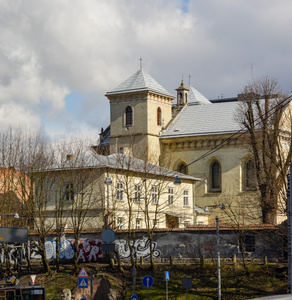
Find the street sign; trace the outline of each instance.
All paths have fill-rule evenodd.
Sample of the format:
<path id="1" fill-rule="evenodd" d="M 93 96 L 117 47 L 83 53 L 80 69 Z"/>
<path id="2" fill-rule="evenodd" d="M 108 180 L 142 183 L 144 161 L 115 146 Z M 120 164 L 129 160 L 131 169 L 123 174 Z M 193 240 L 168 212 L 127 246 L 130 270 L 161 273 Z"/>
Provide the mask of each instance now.
<path id="1" fill-rule="evenodd" d="M 182 287 L 188 289 L 190 289 L 192 286 L 192 278 L 190 277 L 186 277 L 182 278 Z"/>
<path id="2" fill-rule="evenodd" d="M 87 288 L 88 288 L 88 278 L 83 277 L 79 277 L 78 280 L 78 288 L 84 288 L 82 289 Z"/>
<path id="3" fill-rule="evenodd" d="M 0 228 L 0 240 L 4 242 L 19 243 L 27 243 L 28 241 L 28 228 L 1 227 Z"/>
<path id="4" fill-rule="evenodd" d="M 142 279 L 142 281 L 143 285 L 148 288 L 152 286 L 154 282 L 153 278 L 151 276 L 147 275 Z"/>
<path id="5" fill-rule="evenodd" d="M 136 294 L 132 295 L 131 300 L 137 300 L 138 299 L 136 295 L 134 295 Z"/>
<path id="6" fill-rule="evenodd" d="M 34 285 L 36 277 L 36 275 L 30 275 L 31 279 L 32 285 Z"/>
<path id="7" fill-rule="evenodd" d="M 88 300 L 86 298 L 82 298 L 79 300 Z"/>
<path id="8" fill-rule="evenodd" d="M 115 250 L 115 244 L 104 244 L 100 245 L 102 246 L 102 251 L 104 252 L 108 251 L 112 251 Z"/>
<path id="9" fill-rule="evenodd" d="M 78 278 L 88 278 L 89 276 L 84 267 L 83 266 L 79 273 Z"/>
<path id="10" fill-rule="evenodd" d="M 169 271 L 165 271 L 165 281 L 169 281 L 170 280 Z"/>
<path id="11" fill-rule="evenodd" d="M 7 281 L 14 285 L 18 285 L 19 281 L 14 275 Z"/>
<path id="12" fill-rule="evenodd" d="M 115 234 L 113 230 L 109 228 L 105 229 L 102 232 L 102 240 L 106 243 L 111 243 L 113 242 L 115 238 Z"/>

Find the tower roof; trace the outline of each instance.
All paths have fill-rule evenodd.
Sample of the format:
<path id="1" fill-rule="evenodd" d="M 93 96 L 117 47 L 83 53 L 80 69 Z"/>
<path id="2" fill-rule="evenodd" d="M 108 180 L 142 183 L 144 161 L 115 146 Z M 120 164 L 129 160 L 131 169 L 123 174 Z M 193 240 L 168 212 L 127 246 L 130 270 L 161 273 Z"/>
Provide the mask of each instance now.
<path id="1" fill-rule="evenodd" d="M 150 91 L 165 95 L 168 96 L 173 97 L 175 97 L 171 94 L 164 88 L 154 79 L 141 68 L 135 73 L 117 87 L 111 91 L 106 93 L 106 95 L 116 94 L 121 93 L 126 93 L 140 91 Z"/>
<path id="2" fill-rule="evenodd" d="M 211 102 L 204 96 L 198 91 L 193 87 L 189 85 L 186 87 L 189 89 L 188 96 L 188 101 L 189 103 L 200 104 L 211 104 Z"/>

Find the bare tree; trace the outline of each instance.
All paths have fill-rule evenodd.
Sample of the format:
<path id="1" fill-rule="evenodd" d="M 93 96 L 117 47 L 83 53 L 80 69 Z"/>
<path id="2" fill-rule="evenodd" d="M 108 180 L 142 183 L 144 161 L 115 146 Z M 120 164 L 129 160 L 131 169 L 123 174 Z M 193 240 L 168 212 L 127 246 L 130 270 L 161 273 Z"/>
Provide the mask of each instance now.
<path id="1" fill-rule="evenodd" d="M 43 188 L 43 180 L 35 181 L 35 174 L 36 170 L 45 169 L 51 163 L 52 155 L 44 138 L 37 132 L 30 132 L 20 128 L 15 129 L 9 128 L 0 133 L 0 151 L 2 168 L 7 169 L 8 180 L 13 192 L 17 197 L 21 203 L 20 219 L 19 225 L 34 227 L 37 233 L 37 241 L 38 251 L 41 256 L 45 270 L 50 273 L 51 271 L 49 264 L 46 258 L 45 243 L 50 227 L 45 224 L 45 217 L 46 219 L 45 209 L 47 198 L 47 190 Z"/>
<path id="2" fill-rule="evenodd" d="M 153 253 L 154 243 L 154 234 L 157 228 L 162 226 L 165 227 L 167 222 L 166 215 L 175 216 L 187 216 L 192 218 L 192 208 L 184 208 L 181 200 L 182 190 L 174 186 L 173 181 L 176 173 L 172 171 L 130 156 L 123 154 L 114 154 L 108 157 L 109 165 L 111 168 L 111 175 L 113 178 L 111 208 L 113 217 L 116 221 L 115 225 L 117 229 L 127 229 L 127 240 L 132 264 L 135 264 L 135 250 L 133 246 L 137 238 L 136 231 L 142 229 L 146 231 L 149 240 L 150 252 L 150 262 L 153 269 L 154 267 Z M 179 227 L 179 217 L 174 217 L 176 220 L 176 224 L 167 224 L 171 227 Z M 122 223 L 126 220 L 126 224 Z"/>
<path id="3" fill-rule="evenodd" d="M 260 195 L 259 204 L 261 208 L 263 223 L 275 224 L 277 214 L 283 193 L 285 187 L 289 164 L 292 157 L 292 141 L 291 137 L 292 125 L 290 98 L 284 98 L 280 90 L 278 83 L 275 79 L 265 78 L 253 82 L 244 88 L 242 92 L 239 96 L 239 100 L 241 100 L 241 106 L 236 116 L 237 121 L 243 125 L 247 130 L 247 134 L 245 135 L 246 141 L 250 149 L 255 168 L 255 176 Z"/>
<path id="4" fill-rule="evenodd" d="M 57 247 L 59 247 L 60 239 L 64 229 L 64 223 L 67 223 L 68 227 L 72 229 L 75 242 L 73 243 L 74 252 L 74 262 L 75 272 L 77 275 L 79 270 L 78 261 L 78 245 L 81 234 L 85 228 L 95 228 L 101 225 L 103 218 L 103 210 L 100 206 L 100 196 L 99 189 L 100 173 L 99 169 L 95 167 L 95 162 L 92 152 L 82 140 L 72 140 L 66 144 L 61 145 L 58 152 L 58 161 L 49 172 L 55 174 L 55 178 L 54 191 L 55 195 L 51 200 L 54 204 L 54 222 L 57 235 Z"/>

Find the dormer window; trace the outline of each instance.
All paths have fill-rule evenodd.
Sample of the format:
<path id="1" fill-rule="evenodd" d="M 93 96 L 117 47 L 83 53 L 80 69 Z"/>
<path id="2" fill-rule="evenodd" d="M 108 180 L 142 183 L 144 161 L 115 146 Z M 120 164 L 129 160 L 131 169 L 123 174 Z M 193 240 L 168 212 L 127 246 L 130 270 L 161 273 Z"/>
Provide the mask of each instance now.
<path id="1" fill-rule="evenodd" d="M 160 126 L 162 125 L 162 121 L 160 120 L 162 120 L 161 116 L 162 118 L 161 109 L 162 108 L 158 107 L 157 112 L 157 125 Z"/>
<path id="2" fill-rule="evenodd" d="M 125 122 L 126 120 L 125 124 L 126 126 L 133 125 L 133 111 L 131 106 L 127 106 L 125 112 Z"/>

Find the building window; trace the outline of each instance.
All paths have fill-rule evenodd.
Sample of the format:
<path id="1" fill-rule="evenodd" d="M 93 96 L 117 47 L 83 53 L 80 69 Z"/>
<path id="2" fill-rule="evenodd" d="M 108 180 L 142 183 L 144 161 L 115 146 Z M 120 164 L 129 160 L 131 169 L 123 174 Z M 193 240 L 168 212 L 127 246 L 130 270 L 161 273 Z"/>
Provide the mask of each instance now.
<path id="1" fill-rule="evenodd" d="M 211 191 L 218 192 L 222 191 L 221 190 L 221 171 L 219 163 L 216 161 L 212 163 L 211 168 Z"/>
<path id="2" fill-rule="evenodd" d="M 184 221 L 184 228 L 187 228 L 189 226 L 189 222 L 188 221 Z"/>
<path id="3" fill-rule="evenodd" d="M 65 187 L 65 200 L 68 202 L 73 202 L 74 200 L 74 187 L 73 183 L 67 183 Z"/>
<path id="4" fill-rule="evenodd" d="M 256 188 L 255 177 L 255 166 L 253 161 L 251 160 L 250 160 L 246 163 L 245 168 L 245 186 L 247 190 L 254 190 Z"/>
<path id="5" fill-rule="evenodd" d="M 126 119 L 125 125 L 133 125 L 133 112 L 132 107 L 128 106 L 127 106 L 125 111 Z"/>
<path id="6" fill-rule="evenodd" d="M 141 199 L 141 186 L 139 185 L 135 185 L 135 201 L 136 203 L 140 203 Z"/>
<path id="7" fill-rule="evenodd" d="M 188 199 L 189 195 L 188 190 L 184 190 L 183 201 L 183 205 L 185 206 L 189 206 L 189 202 Z"/>
<path id="8" fill-rule="evenodd" d="M 160 126 L 162 125 L 162 116 L 161 109 L 162 108 L 158 107 L 157 112 L 157 125 Z"/>
<path id="9" fill-rule="evenodd" d="M 183 163 L 181 163 L 178 167 L 178 172 L 185 174 L 187 174 L 187 165 Z"/>
<path id="10" fill-rule="evenodd" d="M 119 182 L 117 182 L 116 189 L 116 200 L 119 201 L 123 201 L 123 184 Z"/>
<path id="11" fill-rule="evenodd" d="M 118 217 L 117 220 L 117 225 L 118 229 L 123 229 L 123 218 L 122 217 Z"/>
<path id="12" fill-rule="evenodd" d="M 153 219 L 153 228 L 157 228 L 157 219 Z"/>
<path id="13" fill-rule="evenodd" d="M 138 218 L 136 220 L 136 229 L 140 229 L 141 227 L 141 220 L 142 219 Z"/>
<path id="14" fill-rule="evenodd" d="M 173 188 L 168 188 L 168 203 L 169 205 L 173 205 L 174 193 Z"/>
<path id="15" fill-rule="evenodd" d="M 158 204 L 158 190 L 157 186 L 153 185 L 152 188 L 152 204 L 156 204 L 154 205 Z"/>

